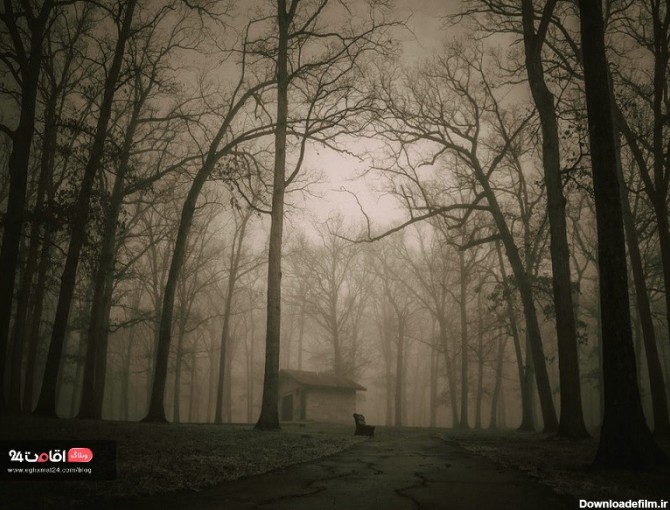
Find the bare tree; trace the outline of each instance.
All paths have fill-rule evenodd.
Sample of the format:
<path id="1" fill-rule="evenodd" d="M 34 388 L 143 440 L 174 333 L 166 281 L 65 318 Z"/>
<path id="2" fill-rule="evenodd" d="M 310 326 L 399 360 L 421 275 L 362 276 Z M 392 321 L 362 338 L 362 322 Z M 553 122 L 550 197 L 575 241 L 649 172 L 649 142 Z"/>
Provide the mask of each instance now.
<path id="1" fill-rule="evenodd" d="M 360 129 L 354 122 L 354 117 L 369 104 L 369 97 L 360 91 L 355 80 L 362 77 L 359 66 L 368 53 L 385 54 L 390 47 L 384 33 L 392 24 L 383 20 L 384 2 L 370 2 L 363 23 L 345 24 L 340 32 L 329 27 L 325 15 L 330 7 L 344 9 L 347 19 L 353 19 L 354 15 L 348 3 L 323 0 L 312 2 L 277 0 L 277 13 L 270 18 L 276 21 L 276 45 L 270 54 L 276 67 L 277 87 L 277 101 L 271 210 L 271 224 L 268 260 L 266 359 L 261 414 L 255 428 L 262 430 L 279 429 L 278 410 L 278 380 L 281 321 L 281 259 L 284 213 L 284 199 L 286 190 L 297 177 L 301 169 L 308 141 L 312 140 L 337 149 L 337 138 L 344 134 L 350 134 Z M 287 171 L 287 140 L 289 133 L 297 139 L 297 155 L 292 169 Z M 289 130 L 289 115 L 292 121 Z"/>
<path id="2" fill-rule="evenodd" d="M 272 120 L 262 112 L 250 125 L 246 125 L 240 119 L 249 113 L 252 103 L 258 101 L 259 95 L 270 88 L 276 80 L 266 72 L 256 79 L 247 77 L 247 72 L 253 75 L 247 67 L 247 54 L 248 36 L 244 37 L 239 64 L 241 68 L 240 75 L 232 91 L 222 106 L 226 114 L 218 119 L 217 127 L 201 157 L 202 163 L 196 171 L 181 211 L 180 221 L 173 254 L 163 296 L 160 326 L 150 407 L 144 421 L 156 421 L 165 422 L 164 399 L 168 360 L 171 340 L 172 323 L 176 286 L 186 253 L 187 240 L 200 194 L 209 177 L 217 168 L 228 177 L 233 176 L 244 163 L 234 155 L 239 145 L 248 141 L 270 134 L 272 130 Z"/>
<path id="3" fill-rule="evenodd" d="M 64 106 L 75 88 L 88 74 L 81 59 L 77 58 L 81 42 L 90 26 L 91 7 L 86 6 L 79 12 L 63 12 L 55 18 L 51 27 L 45 34 L 45 47 L 39 84 L 39 96 L 42 108 L 41 119 L 42 133 L 37 129 L 40 153 L 33 159 L 38 160 L 36 190 L 28 195 L 35 195 L 30 218 L 29 240 L 16 299 L 16 308 L 9 352 L 9 367 L 10 372 L 9 403 L 12 410 L 19 410 L 21 406 L 21 365 L 26 349 L 29 353 L 25 373 L 25 387 L 23 407 L 26 412 L 32 411 L 34 364 L 41 310 L 45 288 L 46 271 L 56 222 L 48 204 L 54 202 L 53 184 L 57 157 L 58 125 L 64 122 L 63 115 Z M 73 140 L 62 146 L 72 148 Z M 81 118 L 72 124 L 81 125 Z"/>
<path id="4" fill-rule="evenodd" d="M 240 271 L 244 249 L 244 243 L 248 224 L 253 214 L 253 209 L 249 208 L 245 210 L 233 210 L 235 228 L 231 244 L 226 289 L 224 299 L 223 322 L 221 333 L 221 339 L 219 365 L 215 414 L 214 423 L 223 423 L 223 411 L 224 379 L 227 363 L 227 354 L 230 348 L 230 333 L 234 294 L 239 277 L 243 276 Z M 242 268 L 244 272 L 248 272 L 250 268 Z"/>
<path id="5" fill-rule="evenodd" d="M 376 274 L 380 290 L 379 311 L 383 313 L 378 317 L 386 321 L 380 329 L 382 346 L 387 365 L 387 392 L 393 394 L 393 425 L 402 426 L 406 419 L 406 400 L 405 396 L 407 379 L 406 373 L 411 322 L 412 317 L 419 309 L 419 303 L 414 295 L 406 292 L 408 273 L 401 265 L 404 261 L 396 255 L 403 250 L 404 241 L 399 234 L 382 243 L 373 260 L 374 267 L 372 271 Z"/>
<path id="6" fill-rule="evenodd" d="M 19 260 L 19 247 L 25 212 L 25 206 L 32 142 L 35 130 L 36 105 L 44 48 L 45 35 L 63 3 L 52 0 L 47 0 L 38 7 L 9 1 L 4 2 L 0 15 L 2 48 L 0 61 L 3 73 L 10 77 L 9 82 L 15 82 L 16 90 L 10 92 L 18 94 L 18 123 L 14 129 L 0 122 L 0 133 L 12 142 L 12 148 L 8 159 L 9 177 L 8 201 L 5 216 L 0 254 L 0 264 L 4 269 L 0 277 L 0 379 L 2 386 L 0 393 L 0 413 L 7 412 L 4 388 L 4 378 L 16 274 Z"/>
<path id="7" fill-rule="evenodd" d="M 109 71 L 106 77 L 102 101 L 96 127 L 95 134 L 82 180 L 77 202 L 77 213 L 73 218 L 71 239 L 68 248 L 66 263 L 63 272 L 57 308 L 42 386 L 35 413 L 42 415 L 56 416 L 56 384 L 72 298 L 79 259 L 84 242 L 90 207 L 92 187 L 103 156 L 104 146 L 108 133 L 108 126 L 112 110 L 112 104 L 120 75 L 127 41 L 130 36 L 136 0 L 130 0 L 124 9 L 119 9 L 115 16 L 116 21 L 117 39 Z"/>
<path id="8" fill-rule="evenodd" d="M 304 302 L 306 312 L 324 332 L 331 351 L 328 355 L 332 371 L 337 375 L 353 377 L 362 360 L 358 358 L 356 339 L 356 321 L 365 308 L 364 303 L 365 280 L 356 277 L 363 272 L 357 265 L 359 256 L 355 245 L 343 239 L 344 231 L 343 218 L 340 216 L 316 228 L 318 240 L 315 244 L 306 243 L 301 246 L 299 252 L 294 255 L 299 261 L 306 280 Z"/>
<path id="9" fill-rule="evenodd" d="M 180 13 L 180 21 L 171 26 L 165 38 L 160 35 L 166 19 L 173 14 L 173 6 L 167 5 L 157 13 L 152 12 L 144 30 L 130 38 L 128 55 L 131 65 L 126 78 L 132 85 L 116 125 L 123 126 L 124 136 L 116 151 L 113 183 L 104 217 L 101 244 L 94 277 L 95 283 L 88 334 L 88 343 L 80 418 L 100 418 L 104 391 L 106 350 L 117 256 L 123 242 L 119 227 L 119 219 L 127 206 L 123 201 L 142 190 L 147 189 L 167 173 L 181 169 L 193 156 L 180 159 L 175 153 L 175 146 L 180 144 L 177 134 L 184 126 L 184 105 L 179 103 L 160 115 L 156 113 L 158 103 L 174 93 L 177 87 L 166 74 L 170 56 L 177 47 L 184 49 L 192 44 L 187 33 L 187 13 Z M 145 166 L 148 172 L 140 171 Z"/>
<path id="10" fill-rule="evenodd" d="M 396 174 L 406 177 L 415 190 L 401 190 L 405 200 L 413 212 L 409 220 L 390 231 L 396 231 L 411 223 L 438 215 L 452 215 L 458 211 L 488 210 L 496 226 L 497 233 L 505 248 L 520 294 L 526 322 L 526 331 L 532 351 L 545 431 L 557 430 L 558 423 L 552 398 L 532 289 L 530 275 L 525 267 L 492 180 L 495 172 L 506 165 L 510 155 L 521 149 L 519 138 L 531 118 L 512 114 L 496 97 L 496 87 L 487 79 L 481 49 L 467 49 L 456 46 L 448 49 L 417 77 L 405 80 L 402 86 L 392 85 L 388 79 L 380 84 L 379 88 L 382 98 L 376 121 L 381 125 L 378 132 L 401 147 L 397 157 Z M 444 205 L 434 200 L 421 185 L 422 180 L 417 172 L 417 167 L 444 162 L 455 172 L 461 167 L 469 170 L 478 186 L 469 202 Z M 431 156 L 427 158 L 417 154 L 413 146 L 419 143 L 429 144 Z M 455 221 L 467 220 L 468 214 L 464 211 L 462 218 L 454 217 Z M 485 135 L 495 132 L 496 139 Z M 478 239 L 474 242 L 485 242 L 491 239 Z"/>

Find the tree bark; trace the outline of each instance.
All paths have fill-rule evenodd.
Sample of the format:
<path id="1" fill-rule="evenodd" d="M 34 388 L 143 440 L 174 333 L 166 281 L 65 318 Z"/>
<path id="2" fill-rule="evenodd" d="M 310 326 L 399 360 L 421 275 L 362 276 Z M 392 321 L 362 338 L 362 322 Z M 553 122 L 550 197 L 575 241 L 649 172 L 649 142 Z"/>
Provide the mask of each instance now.
<path id="1" fill-rule="evenodd" d="M 398 315 L 397 347 L 396 358 L 395 398 L 394 426 L 399 427 L 403 425 L 404 409 L 404 363 L 405 333 L 405 318 Z"/>
<path id="2" fill-rule="evenodd" d="M 502 384 L 503 363 L 505 350 L 508 336 L 502 336 L 499 342 L 499 346 L 497 355 L 495 377 L 495 383 L 492 395 L 491 403 L 490 420 L 489 429 L 498 429 L 498 404 L 501 396 Z"/>
<path id="3" fill-rule="evenodd" d="M 175 356 L 175 373 L 173 397 L 173 423 L 181 423 L 180 413 L 181 389 L 181 376 L 184 352 L 183 351 L 183 344 L 185 333 L 185 328 L 188 317 L 188 311 L 182 308 L 180 312 L 178 333 L 177 334 L 178 338 Z"/>
<path id="4" fill-rule="evenodd" d="M 51 242 L 53 235 L 51 227 L 47 226 L 45 233 L 45 237 L 41 252 L 35 294 L 33 297 L 32 310 L 31 314 L 32 320 L 27 333 L 28 343 L 24 380 L 23 401 L 23 411 L 27 413 L 32 413 L 33 408 L 37 358 L 38 349 L 40 341 L 40 326 L 44 304 L 48 274 L 48 270 L 51 263 Z"/>
<path id="5" fill-rule="evenodd" d="M 459 287 L 460 291 L 459 301 L 461 334 L 461 393 L 460 420 L 457 428 L 465 429 L 469 428 L 468 421 L 468 338 L 467 311 L 467 284 L 468 274 L 464 260 L 464 253 L 461 249 L 459 252 L 459 259 L 460 281 Z"/>
<path id="6" fill-rule="evenodd" d="M 598 234 L 598 259 L 600 278 L 600 298 L 602 319 L 605 396 L 605 411 L 595 463 L 604 466 L 634 467 L 651 466 L 668 460 L 656 444 L 646 423 L 640 399 L 633 349 L 627 280 L 625 242 L 619 186 L 616 169 L 616 149 L 608 66 L 605 53 L 603 16 L 600 4 L 597 0 L 579 0 L 580 22 L 584 67 L 584 79 L 589 125 L 589 130 Z"/>
<path id="7" fill-rule="evenodd" d="M 482 407 L 483 391 L 484 357 L 483 346 L 483 319 L 481 305 L 481 295 L 480 293 L 479 306 L 479 319 L 477 339 L 478 351 L 477 353 L 478 361 L 476 400 L 475 417 L 475 429 L 482 429 L 481 409 Z"/>
<path id="8" fill-rule="evenodd" d="M 527 384 L 528 358 L 528 351 L 526 355 L 527 362 L 525 364 L 521 347 L 521 342 L 517 324 L 516 316 L 512 300 L 511 291 L 507 282 L 507 275 L 502 256 L 502 252 L 499 242 L 496 242 L 496 250 L 501 271 L 502 283 L 506 309 L 506 313 L 508 317 L 510 329 L 514 345 L 519 381 L 519 386 L 521 398 L 521 423 L 518 430 L 525 431 L 530 431 L 534 430 L 532 413 L 532 394 L 529 390 L 529 384 Z"/>
<path id="9" fill-rule="evenodd" d="M 646 356 L 654 420 L 654 432 L 658 435 L 670 435 L 670 421 L 668 411 L 666 388 L 659 356 L 648 291 L 644 274 L 639 242 L 633 214 L 631 210 L 621 164 L 620 153 L 620 144 L 616 142 L 616 166 L 624 229 L 634 286 L 639 323 Z M 635 358 L 640 360 L 641 356 Z"/>
<path id="10" fill-rule="evenodd" d="M 438 317 L 438 323 L 441 343 L 443 348 L 449 395 L 450 399 L 450 405 L 452 413 L 452 427 L 457 427 L 459 423 L 459 410 L 457 404 L 456 390 L 454 377 L 448 346 L 448 340 L 446 318 L 444 317 Z"/>
<path id="11" fill-rule="evenodd" d="M 266 345 L 263 392 L 260 416 L 255 426 L 256 430 L 280 430 L 278 412 L 280 332 L 281 320 L 281 268 L 286 162 L 286 144 L 287 134 L 289 77 L 288 72 L 288 50 L 289 28 L 295 14 L 299 0 L 292 0 L 288 12 L 285 0 L 277 0 L 278 44 L 277 67 L 277 114 L 274 145 L 275 145 L 273 192 L 272 197 L 271 224 L 268 259 Z"/>

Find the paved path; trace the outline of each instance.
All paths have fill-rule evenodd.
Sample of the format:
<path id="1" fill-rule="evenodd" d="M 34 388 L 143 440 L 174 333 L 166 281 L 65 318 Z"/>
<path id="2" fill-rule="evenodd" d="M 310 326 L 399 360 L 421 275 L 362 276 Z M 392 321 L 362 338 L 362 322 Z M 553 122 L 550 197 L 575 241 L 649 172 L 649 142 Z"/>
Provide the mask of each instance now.
<path id="1" fill-rule="evenodd" d="M 140 509 L 257 510 L 384 510 L 473 509 L 552 510 L 577 508 L 577 503 L 556 495 L 519 471 L 498 468 L 488 460 L 465 451 L 454 443 L 443 440 L 429 433 L 396 433 L 383 429 L 378 437 L 358 444 L 333 456 L 266 474 L 222 484 L 201 492 L 182 492 L 124 501 L 108 508 Z"/>

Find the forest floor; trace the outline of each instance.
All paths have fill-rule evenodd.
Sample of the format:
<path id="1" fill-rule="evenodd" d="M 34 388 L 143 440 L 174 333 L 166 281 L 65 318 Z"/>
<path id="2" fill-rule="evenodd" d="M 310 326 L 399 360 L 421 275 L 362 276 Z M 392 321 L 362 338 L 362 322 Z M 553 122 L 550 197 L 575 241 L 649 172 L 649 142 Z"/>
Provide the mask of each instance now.
<path id="1" fill-rule="evenodd" d="M 161 493 L 181 489 L 198 491 L 222 482 L 266 472 L 330 455 L 364 439 L 353 435 L 354 424 L 347 426 L 312 424 L 302 427 L 297 424 L 285 424 L 280 432 L 255 432 L 251 425 L 167 424 L 59 419 L 39 419 L 31 417 L 0 418 L 0 439 L 106 439 L 116 441 L 117 479 L 100 481 L 0 481 L 0 509 L 19 508 L 67 508 L 94 495 L 111 498 Z"/>
<path id="2" fill-rule="evenodd" d="M 314 424 L 283 424 L 283 431 L 258 433 L 249 425 L 175 424 L 160 425 L 131 422 L 38 419 L 30 417 L 0 418 L 0 439 L 108 439 L 116 441 L 117 461 L 117 479 L 108 481 L 63 482 L 22 481 L 0 482 L 0 509 L 21 508 L 50 509 L 72 507 L 95 496 L 110 499 L 163 493 L 176 490 L 201 491 L 218 484 L 329 456 L 366 439 L 353 436 L 354 426 Z M 486 457 L 503 469 L 516 468 L 560 494 L 580 499 L 627 499 L 670 500 L 670 467 L 641 472 L 595 469 L 591 464 L 597 448 L 597 440 L 568 441 L 536 433 L 520 433 L 512 431 L 454 431 L 447 428 L 422 431 L 442 438 L 448 443 L 458 445 L 473 454 Z M 390 429 L 378 427 L 380 435 L 410 435 L 418 433 L 419 429 Z M 658 441 L 670 456 L 670 440 Z"/>
<path id="3" fill-rule="evenodd" d="M 571 496 L 577 499 L 598 500 L 620 499 L 670 501 L 670 465 L 651 470 L 641 471 L 596 468 L 592 465 L 598 446 L 597 438 L 575 441 L 563 439 L 538 433 L 524 433 L 513 431 L 457 431 L 449 430 L 445 435 L 446 439 L 455 443 L 473 453 L 487 457 L 501 467 L 510 467 L 518 469 L 548 486 L 556 493 Z M 657 439 L 658 443 L 670 459 L 670 439 Z"/>

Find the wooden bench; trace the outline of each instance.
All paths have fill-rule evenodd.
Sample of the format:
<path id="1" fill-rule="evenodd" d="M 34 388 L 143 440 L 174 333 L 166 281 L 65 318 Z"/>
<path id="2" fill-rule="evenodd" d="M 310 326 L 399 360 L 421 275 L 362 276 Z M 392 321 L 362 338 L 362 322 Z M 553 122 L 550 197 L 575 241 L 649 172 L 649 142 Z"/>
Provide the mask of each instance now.
<path id="1" fill-rule="evenodd" d="M 364 415 L 354 413 L 353 416 L 356 426 L 355 435 L 361 435 L 365 436 L 374 437 L 374 433 L 375 427 L 366 424 Z"/>

